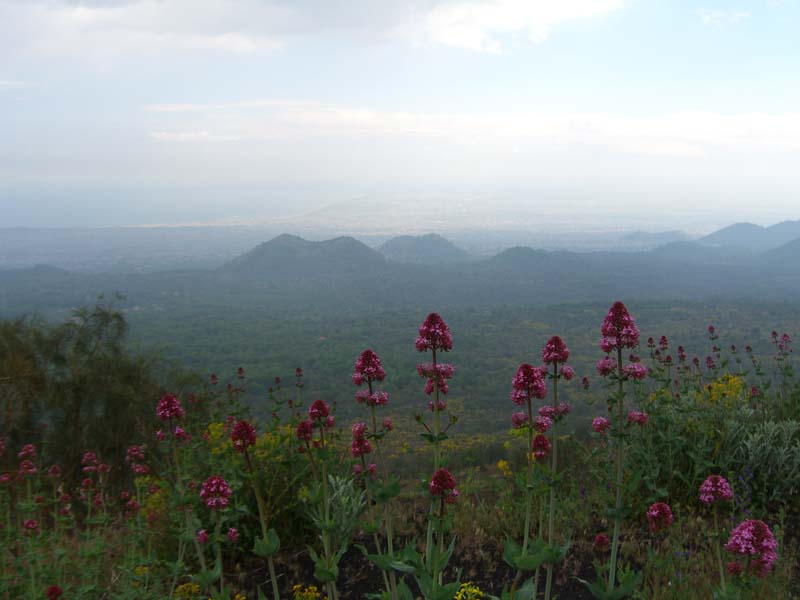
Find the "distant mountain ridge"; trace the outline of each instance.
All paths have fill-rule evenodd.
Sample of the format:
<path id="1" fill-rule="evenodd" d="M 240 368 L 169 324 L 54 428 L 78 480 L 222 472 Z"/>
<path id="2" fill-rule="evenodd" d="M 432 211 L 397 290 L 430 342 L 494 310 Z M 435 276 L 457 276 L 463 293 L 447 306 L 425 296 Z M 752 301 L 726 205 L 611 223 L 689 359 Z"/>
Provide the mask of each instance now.
<path id="1" fill-rule="evenodd" d="M 706 246 L 737 246 L 759 251 L 778 247 L 800 238 L 800 220 L 785 221 L 766 227 L 750 223 L 737 223 L 726 227 L 697 240 L 699 244 Z"/>
<path id="2" fill-rule="evenodd" d="M 225 273 L 278 276 L 299 278 L 325 276 L 338 273 L 366 273 L 375 271 L 384 267 L 387 261 L 380 253 L 354 238 L 345 236 L 323 241 L 309 241 L 295 235 L 283 234 L 257 246 L 248 252 L 221 266 L 218 271 Z"/>
<path id="3" fill-rule="evenodd" d="M 439 235 L 433 233 L 419 236 L 405 235 L 392 238 L 378 247 L 378 251 L 387 258 L 396 262 L 407 263 L 450 263 L 467 261 L 472 258 L 470 254 L 450 241 Z"/>

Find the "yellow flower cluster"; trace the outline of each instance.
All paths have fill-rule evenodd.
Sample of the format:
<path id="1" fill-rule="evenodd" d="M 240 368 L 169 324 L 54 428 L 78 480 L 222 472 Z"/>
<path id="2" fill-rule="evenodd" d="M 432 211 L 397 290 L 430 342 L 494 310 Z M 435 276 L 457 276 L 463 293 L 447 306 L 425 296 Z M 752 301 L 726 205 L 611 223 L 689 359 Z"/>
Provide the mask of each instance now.
<path id="1" fill-rule="evenodd" d="M 265 433 L 258 437 L 256 443 L 253 453 L 254 458 L 259 462 L 267 460 L 279 454 L 284 454 L 286 450 L 286 440 L 292 438 L 294 432 L 290 425 L 283 425 L 274 431 Z"/>
<path id="2" fill-rule="evenodd" d="M 484 594 L 476 585 L 469 583 L 463 583 L 454 597 L 454 600 L 477 600 L 485 598 Z"/>
<path id="3" fill-rule="evenodd" d="M 218 455 L 226 453 L 232 448 L 232 444 L 228 436 L 226 435 L 224 422 L 212 422 L 206 427 L 205 436 L 210 446 L 212 454 Z"/>
<path id="4" fill-rule="evenodd" d="M 508 461 L 504 460 L 499 460 L 496 464 L 498 469 L 504 477 L 509 477 L 509 478 L 513 476 L 513 472 L 510 466 Z"/>
<path id="5" fill-rule="evenodd" d="M 739 405 L 746 401 L 746 396 L 745 392 L 747 385 L 743 378 L 735 375 L 727 374 L 706 386 L 707 394 L 706 399 L 711 405 L 722 406 L 729 409 Z"/>
<path id="6" fill-rule="evenodd" d="M 242 593 L 237 593 L 234 597 L 234 599 L 232 600 L 247 600 L 245 595 Z"/>
<path id="7" fill-rule="evenodd" d="M 197 597 L 200 593 L 200 586 L 196 583 L 187 582 L 180 585 L 175 588 L 175 597 L 187 600 L 191 600 Z"/>
<path id="8" fill-rule="evenodd" d="M 306 587 L 302 585 L 296 585 L 292 587 L 293 600 L 319 600 L 323 599 L 317 587 L 313 585 Z"/>

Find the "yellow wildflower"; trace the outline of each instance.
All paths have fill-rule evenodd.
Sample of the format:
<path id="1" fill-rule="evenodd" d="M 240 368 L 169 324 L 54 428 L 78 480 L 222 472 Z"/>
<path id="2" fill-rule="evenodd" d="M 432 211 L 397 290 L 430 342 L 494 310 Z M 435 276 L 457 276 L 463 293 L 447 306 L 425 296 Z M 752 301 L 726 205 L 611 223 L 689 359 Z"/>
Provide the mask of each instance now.
<path id="1" fill-rule="evenodd" d="M 180 585 L 176 587 L 175 592 L 175 596 L 182 599 L 189 600 L 196 598 L 200 593 L 200 586 L 196 583 L 188 582 Z"/>
<path id="2" fill-rule="evenodd" d="M 456 594 L 453 600 L 477 600 L 485 598 L 484 594 L 476 585 L 469 583 L 463 583 Z"/>
<path id="3" fill-rule="evenodd" d="M 511 468 L 508 461 L 504 460 L 499 460 L 496 465 L 498 469 L 504 477 L 513 477 L 513 472 Z"/>

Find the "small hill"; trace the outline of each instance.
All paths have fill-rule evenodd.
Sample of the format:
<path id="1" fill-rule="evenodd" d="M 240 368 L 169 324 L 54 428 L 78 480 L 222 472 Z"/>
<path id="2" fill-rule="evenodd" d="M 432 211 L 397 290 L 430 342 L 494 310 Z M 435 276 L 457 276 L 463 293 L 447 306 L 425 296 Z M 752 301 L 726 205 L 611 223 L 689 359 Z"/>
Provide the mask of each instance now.
<path id="1" fill-rule="evenodd" d="M 426 234 L 428 235 L 414 236 L 408 235 L 395 237 L 387 241 L 378 248 L 379 252 L 388 259 L 396 262 L 421 264 L 462 262 L 472 258 L 467 252 L 441 236 L 437 234 Z"/>
<path id="2" fill-rule="evenodd" d="M 709 246 L 739 246 L 758 251 L 763 251 L 781 246 L 794 240 L 800 238 L 800 221 L 785 221 L 768 227 L 764 227 L 750 223 L 738 223 L 724 228 L 698 240 L 699 244 Z"/>
<path id="3" fill-rule="evenodd" d="M 697 240 L 698 244 L 710 246 L 719 246 L 730 245 L 750 247 L 763 247 L 768 239 L 767 229 L 761 226 L 750 223 L 735 223 Z"/>
<path id="4" fill-rule="evenodd" d="M 759 257 L 761 263 L 766 267 L 775 270 L 790 272 L 795 273 L 800 272 L 800 237 L 788 243 L 763 253 Z"/>
<path id="5" fill-rule="evenodd" d="M 294 235 L 284 234 L 257 246 L 251 250 L 220 267 L 221 272 L 297 279 L 375 272 L 385 267 L 386 261 L 382 255 L 352 237 L 343 237 L 322 241 L 309 241 Z"/>

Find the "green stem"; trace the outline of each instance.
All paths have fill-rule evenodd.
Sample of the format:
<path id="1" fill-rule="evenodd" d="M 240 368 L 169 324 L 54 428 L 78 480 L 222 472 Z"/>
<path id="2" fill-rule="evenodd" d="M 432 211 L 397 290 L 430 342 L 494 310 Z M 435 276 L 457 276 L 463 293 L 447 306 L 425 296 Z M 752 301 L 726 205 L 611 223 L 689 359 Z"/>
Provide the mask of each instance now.
<path id="1" fill-rule="evenodd" d="M 721 554 L 718 515 L 717 510 L 714 510 L 714 525 L 715 547 L 720 579 L 721 588 L 724 596 L 726 595 L 726 583 L 724 573 L 724 568 Z"/>
<path id="2" fill-rule="evenodd" d="M 529 543 L 532 514 L 532 508 L 533 492 L 532 488 L 533 468 L 533 456 L 532 452 L 533 438 L 533 430 L 532 428 L 533 420 L 531 399 L 527 397 L 528 426 L 527 431 L 528 441 L 526 453 L 527 464 L 526 487 L 526 503 L 522 550 L 521 555 L 526 556 Z M 512 595 L 515 592 L 522 578 L 522 570 L 518 569 L 511 588 Z"/>
<path id="3" fill-rule="evenodd" d="M 557 473 L 558 443 L 557 432 L 558 388 L 558 363 L 554 363 L 553 368 L 553 383 L 554 387 L 553 400 L 553 406 L 554 412 L 552 430 L 552 461 L 550 491 L 549 506 L 548 529 L 548 546 L 552 547 L 554 543 L 554 529 L 556 497 L 555 483 L 554 479 Z M 548 562 L 546 569 L 545 600 L 550 600 L 552 589 L 553 564 Z"/>
<path id="4" fill-rule="evenodd" d="M 267 512 L 264 500 L 260 490 L 253 465 L 246 448 L 244 453 L 247 465 L 251 478 L 251 485 L 256 498 L 262 535 L 262 539 L 266 542 L 268 534 Z M 273 595 L 273 600 L 279 600 L 280 595 L 275 572 L 274 562 L 271 554 L 267 559 Z"/>
<path id="5" fill-rule="evenodd" d="M 224 579 L 222 555 L 221 528 L 222 522 L 220 514 L 216 509 L 215 514 L 216 523 L 215 526 L 215 540 L 216 562 L 215 567 L 219 572 L 219 584 L 220 594 L 224 594 Z"/>
<path id="6" fill-rule="evenodd" d="M 616 439 L 616 478 L 615 485 L 616 491 L 615 504 L 614 527 L 612 537 L 612 545 L 609 569 L 608 592 L 613 592 L 615 585 L 616 569 L 619 547 L 619 539 L 621 528 L 621 519 L 620 514 L 622 503 L 622 489 L 624 469 L 623 440 L 619 435 Z M 617 413 L 618 426 L 622 427 L 624 411 L 624 397 L 622 363 L 622 347 L 617 347 L 617 370 L 618 384 Z"/>

